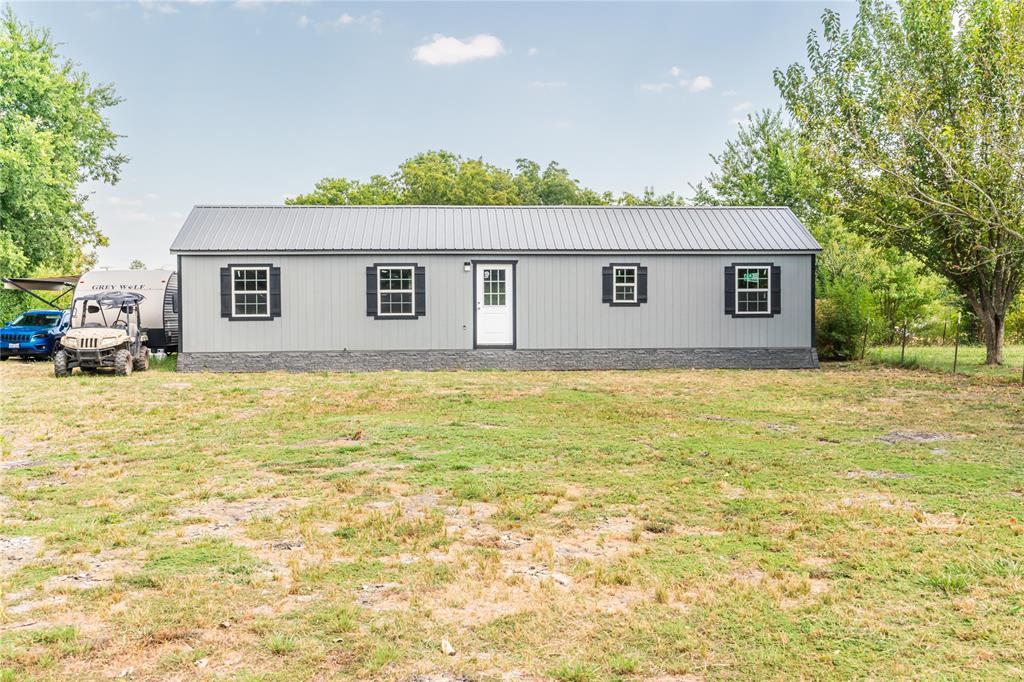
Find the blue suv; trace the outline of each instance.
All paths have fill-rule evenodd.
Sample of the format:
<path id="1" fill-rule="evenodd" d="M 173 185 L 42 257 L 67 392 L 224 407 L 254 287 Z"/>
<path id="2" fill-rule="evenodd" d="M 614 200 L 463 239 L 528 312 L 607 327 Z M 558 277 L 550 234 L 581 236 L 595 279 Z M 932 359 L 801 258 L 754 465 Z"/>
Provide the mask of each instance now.
<path id="1" fill-rule="evenodd" d="M 70 311 L 54 310 L 32 310 L 24 312 L 0 330 L 0 360 L 6 360 L 10 357 L 22 357 L 44 359 L 51 357 L 58 345 L 58 341 L 64 334 L 70 324 Z"/>

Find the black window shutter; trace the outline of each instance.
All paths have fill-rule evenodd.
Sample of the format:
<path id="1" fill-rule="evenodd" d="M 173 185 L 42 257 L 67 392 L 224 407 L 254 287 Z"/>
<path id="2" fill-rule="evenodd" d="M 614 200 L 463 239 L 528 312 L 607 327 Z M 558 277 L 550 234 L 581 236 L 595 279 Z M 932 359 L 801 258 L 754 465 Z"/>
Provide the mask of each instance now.
<path id="1" fill-rule="evenodd" d="M 221 312 L 221 317 L 231 317 L 232 313 L 231 288 L 231 268 L 225 267 L 220 269 L 220 290 Z"/>
<path id="2" fill-rule="evenodd" d="M 725 310 L 725 314 L 730 315 L 735 315 L 736 289 L 735 266 L 725 266 L 725 285 L 724 290 Z"/>
<path id="3" fill-rule="evenodd" d="M 613 271 L 611 266 L 604 266 L 602 269 L 602 303 L 613 303 Z"/>
<path id="4" fill-rule="evenodd" d="M 771 300 L 770 307 L 772 315 L 781 314 L 781 270 L 780 266 L 771 266 L 771 277 L 770 294 Z"/>
<path id="5" fill-rule="evenodd" d="M 639 266 L 637 270 L 637 299 L 638 303 L 647 303 L 648 299 L 648 270 L 646 266 Z"/>
<path id="6" fill-rule="evenodd" d="M 269 313 L 271 318 L 276 318 L 281 316 L 281 274 L 280 267 L 272 266 L 269 272 Z"/>
<path id="7" fill-rule="evenodd" d="M 366 312 L 367 316 L 375 316 L 378 314 L 377 303 L 377 268 L 374 266 L 368 266 L 366 269 Z"/>
<path id="8" fill-rule="evenodd" d="M 415 266 L 414 297 L 414 311 L 416 316 L 424 316 L 426 307 L 425 302 L 425 266 Z"/>

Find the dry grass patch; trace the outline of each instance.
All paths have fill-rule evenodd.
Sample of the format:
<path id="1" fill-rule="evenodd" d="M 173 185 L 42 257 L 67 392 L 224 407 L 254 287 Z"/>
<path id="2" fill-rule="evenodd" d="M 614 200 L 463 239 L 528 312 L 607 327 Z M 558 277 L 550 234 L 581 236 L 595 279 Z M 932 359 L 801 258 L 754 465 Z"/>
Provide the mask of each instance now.
<path id="1" fill-rule="evenodd" d="M 679 372 L 286 374 L 173 376 L 157 371 L 122 379 L 83 376 L 56 383 L 42 365 L 9 362 L 0 367 L 0 605 L 0 679 L 101 679 L 664 680 L 863 677 L 896 678 L 1012 678 L 1024 668 L 1024 629 L 1018 610 L 1024 583 L 1020 495 L 1024 487 L 1024 402 L 1015 386 L 883 369 L 830 368 L 820 372 Z"/>

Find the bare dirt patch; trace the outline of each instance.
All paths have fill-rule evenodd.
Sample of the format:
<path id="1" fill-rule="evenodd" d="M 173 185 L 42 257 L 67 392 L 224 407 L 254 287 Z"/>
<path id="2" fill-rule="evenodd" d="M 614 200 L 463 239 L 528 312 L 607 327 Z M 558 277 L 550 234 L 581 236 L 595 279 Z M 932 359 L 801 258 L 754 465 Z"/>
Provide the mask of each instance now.
<path id="1" fill-rule="evenodd" d="M 640 525 L 634 517 L 625 516 L 605 519 L 592 528 L 577 530 L 565 537 L 556 537 L 549 540 L 555 557 L 563 559 L 584 559 L 588 560 L 605 559 L 630 554 L 637 550 L 636 544 L 632 539 Z"/>
<path id="2" fill-rule="evenodd" d="M 920 511 L 914 515 L 919 527 L 926 530 L 941 531 L 949 531 L 956 530 L 965 525 L 962 519 L 953 514 L 948 512 L 932 513 Z"/>
<path id="3" fill-rule="evenodd" d="M 878 480 L 891 479 L 908 479 L 913 477 L 913 474 L 887 471 L 857 470 L 851 470 L 844 473 L 842 477 L 848 479 L 874 479 Z"/>
<path id="4" fill-rule="evenodd" d="M 967 525 L 966 520 L 949 512 L 941 512 L 933 513 L 922 510 L 917 503 L 901 499 L 879 492 L 868 492 L 862 491 L 844 497 L 833 507 L 833 511 L 839 511 L 851 509 L 868 509 L 872 508 L 909 514 L 917 524 L 920 529 L 931 531 L 950 531 L 959 529 Z"/>
<path id="5" fill-rule="evenodd" d="M 876 437 L 877 440 L 891 444 L 905 443 L 928 443 L 953 439 L 952 435 L 941 433 L 909 431 L 894 430 L 884 435 Z"/>
<path id="6" fill-rule="evenodd" d="M 408 600 L 402 591 L 402 584 L 397 582 L 386 582 L 382 583 L 364 584 L 357 589 L 355 600 L 357 604 L 375 611 L 382 611 L 397 610 L 405 608 Z"/>
<path id="7" fill-rule="evenodd" d="M 30 536 L 16 536 L 12 537 L 0 537 L 0 578 L 7 577 L 40 555 L 43 545 L 42 539 Z"/>
<path id="8" fill-rule="evenodd" d="M 747 492 L 745 488 L 733 485 L 725 481 L 720 481 L 718 484 L 719 491 L 728 499 L 738 499 L 743 497 Z"/>
<path id="9" fill-rule="evenodd" d="M 175 390 L 185 390 L 191 388 L 193 385 L 187 382 L 175 381 L 162 383 L 160 387 Z"/>
<path id="10" fill-rule="evenodd" d="M 40 609 L 47 609 L 65 604 L 67 600 L 65 596 L 56 595 L 38 599 L 21 601 L 5 609 L 8 614 L 17 615 L 27 614 Z"/>
<path id="11" fill-rule="evenodd" d="M 875 508 L 885 510 L 900 510 L 909 511 L 915 508 L 913 503 L 878 492 L 859 491 L 843 497 L 837 502 L 836 509 L 854 509 Z"/>
<path id="12" fill-rule="evenodd" d="M 220 533 L 236 538 L 242 536 L 240 525 L 247 521 L 265 516 L 278 515 L 297 502 L 290 498 L 262 498 L 231 502 L 216 498 L 195 506 L 178 509 L 173 517 L 183 522 L 184 528 L 173 529 L 173 534 L 178 535 L 190 540 L 209 535 Z"/>
<path id="13" fill-rule="evenodd" d="M 44 589 L 51 591 L 84 590 L 111 584 L 115 578 L 131 574 L 137 571 L 139 566 L 137 562 L 121 558 L 110 558 L 106 556 L 88 556 L 76 555 L 71 558 L 74 562 L 85 566 L 82 570 L 69 574 L 54 576 L 46 580 L 43 584 Z"/>

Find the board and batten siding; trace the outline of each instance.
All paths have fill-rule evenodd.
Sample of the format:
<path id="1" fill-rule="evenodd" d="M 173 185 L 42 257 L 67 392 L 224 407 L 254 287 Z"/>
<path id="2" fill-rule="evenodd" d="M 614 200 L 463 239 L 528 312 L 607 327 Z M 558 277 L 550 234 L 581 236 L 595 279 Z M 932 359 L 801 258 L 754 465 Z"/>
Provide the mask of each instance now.
<path id="1" fill-rule="evenodd" d="M 715 255 L 625 254 L 580 255 L 506 254 L 492 256 L 383 254 L 181 255 L 183 352 L 329 351 L 350 350 L 452 350 L 473 348 L 473 273 L 464 271 L 465 261 L 516 260 L 516 305 L 517 347 L 522 349 L 655 348 L 807 348 L 811 346 L 811 256 L 770 254 Z M 267 321 L 231 321 L 220 316 L 219 268 L 243 263 L 271 263 L 281 268 L 281 317 Z M 376 320 L 366 315 L 366 267 L 375 263 L 412 263 L 426 267 L 426 316 L 413 320 Z M 782 268 L 782 313 L 771 318 L 735 318 L 724 314 L 724 268 L 729 264 L 770 262 Z M 639 263 L 648 267 L 648 303 L 635 307 L 612 307 L 602 302 L 601 268 L 612 263 Z"/>

